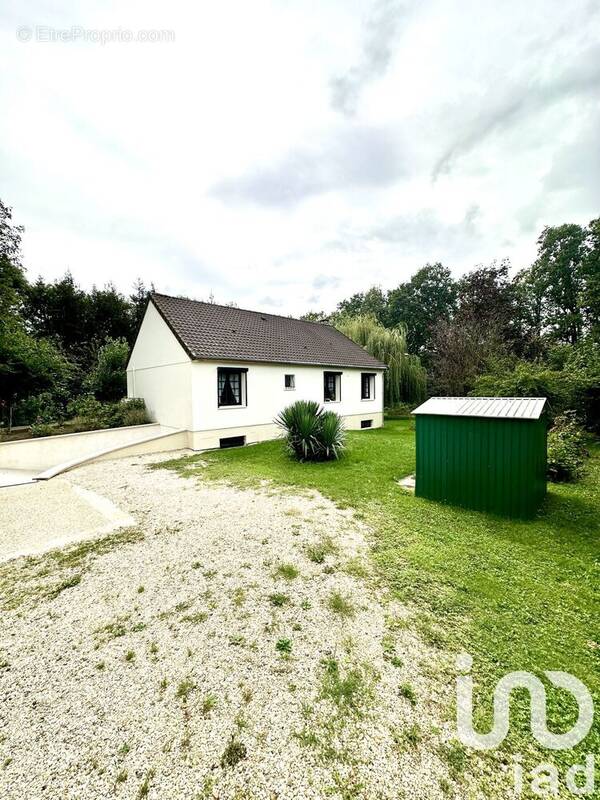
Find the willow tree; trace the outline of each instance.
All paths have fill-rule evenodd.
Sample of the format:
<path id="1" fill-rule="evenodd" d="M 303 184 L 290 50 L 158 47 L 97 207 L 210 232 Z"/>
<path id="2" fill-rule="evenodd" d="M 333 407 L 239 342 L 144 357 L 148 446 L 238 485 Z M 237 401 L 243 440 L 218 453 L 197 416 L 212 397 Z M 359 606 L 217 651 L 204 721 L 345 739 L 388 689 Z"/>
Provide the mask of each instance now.
<path id="1" fill-rule="evenodd" d="M 363 347 L 373 356 L 388 366 L 385 375 L 385 404 L 391 407 L 403 402 L 420 402 L 426 395 L 426 373 L 418 357 L 407 353 L 406 330 L 401 326 L 390 329 L 384 327 L 371 315 L 341 316 L 334 322 L 338 330 Z"/>

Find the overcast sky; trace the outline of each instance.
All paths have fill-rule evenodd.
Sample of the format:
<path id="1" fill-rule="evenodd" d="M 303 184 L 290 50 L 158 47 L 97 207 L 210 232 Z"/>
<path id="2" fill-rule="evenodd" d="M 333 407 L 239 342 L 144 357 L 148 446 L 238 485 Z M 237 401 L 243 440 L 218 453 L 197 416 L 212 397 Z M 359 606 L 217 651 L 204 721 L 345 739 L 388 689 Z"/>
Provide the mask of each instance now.
<path id="1" fill-rule="evenodd" d="M 441 260 L 458 275 L 477 264 L 509 256 L 516 270 L 534 259 L 536 238 L 544 225 L 587 221 L 600 213 L 600 0 L 419 0 L 331 1 L 287 0 L 92 2 L 53 0 L 3 1 L 0 34 L 0 197 L 14 209 L 14 220 L 25 225 L 24 254 L 29 277 L 57 278 L 68 268 L 84 287 L 111 281 L 126 292 L 138 275 L 161 291 L 220 301 L 277 313 L 300 313 L 310 308 L 331 310 L 340 299 L 375 283 L 391 289 L 428 261 Z M 141 30 L 173 31 L 161 42 L 93 41 L 116 28 L 135 38 Z M 76 41 L 46 41 L 64 30 L 69 37 L 74 25 Z"/>

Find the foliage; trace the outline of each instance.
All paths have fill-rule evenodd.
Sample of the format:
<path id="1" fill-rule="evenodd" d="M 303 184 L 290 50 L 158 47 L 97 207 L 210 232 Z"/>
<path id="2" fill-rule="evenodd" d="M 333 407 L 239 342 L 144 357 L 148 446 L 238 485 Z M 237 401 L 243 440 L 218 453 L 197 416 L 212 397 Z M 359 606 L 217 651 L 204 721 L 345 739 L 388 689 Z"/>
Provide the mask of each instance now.
<path id="1" fill-rule="evenodd" d="M 430 349 L 432 333 L 439 320 L 449 320 L 456 306 L 457 288 L 449 269 L 439 263 L 427 264 L 416 272 L 408 282 L 401 284 L 395 289 L 389 292 L 387 301 L 386 324 L 390 327 L 403 326 L 407 332 L 407 352 L 417 354 L 427 359 Z"/>
<path id="2" fill-rule="evenodd" d="M 393 406 L 404 401 L 418 402 L 424 398 L 426 387 L 426 375 L 418 357 L 407 354 L 406 331 L 402 328 L 386 329 L 372 316 L 356 316 L 339 318 L 335 326 L 346 336 L 362 346 L 371 355 L 388 366 L 384 376 L 386 405 Z"/>
<path id="3" fill-rule="evenodd" d="M 275 423 L 285 431 L 287 448 L 300 461 L 323 461 L 337 459 L 341 456 L 345 448 L 345 440 L 346 436 L 342 419 L 334 411 L 325 411 L 314 401 L 299 400 L 284 409 L 275 419 Z"/>
<path id="4" fill-rule="evenodd" d="M 480 697 L 491 697 L 498 680 L 511 670 L 528 670 L 539 675 L 550 667 L 573 673 L 597 696 L 600 691 L 597 648 L 590 646 L 590 632 L 597 628 L 598 544 L 600 533 L 600 445 L 592 443 L 585 475 L 577 483 L 549 484 L 547 500 L 537 518 L 528 521 L 510 520 L 435 503 L 401 491 L 395 480 L 415 471 L 414 433 L 410 420 L 398 420 L 366 434 L 350 431 L 347 455 L 324 470 L 319 464 L 290 462 L 278 442 L 261 443 L 249 449 L 227 449 L 174 460 L 165 466 L 188 475 L 247 487 L 260 486 L 262 481 L 297 490 L 316 490 L 343 507 L 355 508 L 373 532 L 372 555 L 379 579 L 401 603 L 409 602 L 413 611 L 409 623 L 415 631 L 430 629 L 432 620 L 444 628 L 450 651 L 464 650 L 474 656 Z M 511 738 L 505 743 L 510 752 L 523 752 L 529 769 L 546 757 L 547 752 L 531 752 L 529 696 L 519 692 L 511 701 Z M 571 701 L 560 692 L 548 692 L 548 726 L 561 731 L 574 711 Z M 481 730 L 490 730 L 490 704 L 478 703 L 475 723 Z M 600 718 L 585 741 L 585 752 L 600 751 Z M 555 753 L 561 769 L 579 760 L 574 750 Z M 482 796 L 497 797 L 500 793 L 482 788 Z"/>
<path id="5" fill-rule="evenodd" d="M 145 402 L 141 399 L 128 399 L 115 403 L 102 403 L 90 395 L 83 395 L 70 402 L 67 406 L 66 413 L 69 418 L 69 422 L 64 422 L 64 427 L 40 418 L 30 427 L 33 436 L 45 436 L 70 432 L 80 432 L 144 424 L 150 421 L 145 408 Z"/>
<path id="6" fill-rule="evenodd" d="M 584 273 L 583 266 L 586 232 L 580 225 L 566 224 L 554 227 L 545 227 L 538 240 L 538 258 L 531 268 L 532 278 L 542 298 L 543 314 L 543 326 L 551 337 L 559 341 L 575 344 L 583 333 L 583 315 L 580 302 L 584 286 Z"/>
<path id="7" fill-rule="evenodd" d="M 548 436 L 548 477 L 553 481 L 574 481 L 581 477 L 585 459 L 588 454 L 586 448 L 585 434 L 582 428 L 577 422 L 574 413 L 567 413 L 556 418 Z"/>
<path id="8" fill-rule="evenodd" d="M 364 316 L 366 315 L 374 317 L 380 324 L 384 324 L 386 319 L 388 299 L 380 287 L 374 286 L 364 293 L 358 293 L 349 298 L 338 303 L 337 309 L 338 315 L 346 317 Z"/>
<path id="9" fill-rule="evenodd" d="M 574 345 L 559 345 L 549 352 L 546 361 L 531 362 L 506 358 L 489 361 L 486 372 L 475 379 L 471 394 L 477 396 L 528 397 L 535 396 L 548 398 L 548 413 L 551 418 L 570 410 L 574 410 L 589 430 L 600 431 L 600 345 L 589 336 Z"/>
<path id="10" fill-rule="evenodd" d="M 94 366 L 84 382 L 84 387 L 95 395 L 99 400 L 114 401 L 123 397 L 127 392 L 126 368 L 129 355 L 129 345 L 125 339 L 112 339 L 108 338 L 98 351 L 96 361 Z"/>

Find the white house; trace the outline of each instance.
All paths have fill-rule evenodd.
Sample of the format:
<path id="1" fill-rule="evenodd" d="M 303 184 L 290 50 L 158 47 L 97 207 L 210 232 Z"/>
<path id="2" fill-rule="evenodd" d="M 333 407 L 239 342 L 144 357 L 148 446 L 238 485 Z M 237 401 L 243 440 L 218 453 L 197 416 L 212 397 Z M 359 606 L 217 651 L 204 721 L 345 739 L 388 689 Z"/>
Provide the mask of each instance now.
<path id="1" fill-rule="evenodd" d="M 128 396 L 143 398 L 152 419 L 164 426 L 188 431 L 188 446 L 197 450 L 256 442 L 277 437 L 281 433 L 273 421 L 283 408 L 298 399 L 314 400 L 340 414 L 349 429 L 380 427 L 383 423 L 383 364 L 331 326 L 154 293 L 150 299 L 127 366 Z"/>

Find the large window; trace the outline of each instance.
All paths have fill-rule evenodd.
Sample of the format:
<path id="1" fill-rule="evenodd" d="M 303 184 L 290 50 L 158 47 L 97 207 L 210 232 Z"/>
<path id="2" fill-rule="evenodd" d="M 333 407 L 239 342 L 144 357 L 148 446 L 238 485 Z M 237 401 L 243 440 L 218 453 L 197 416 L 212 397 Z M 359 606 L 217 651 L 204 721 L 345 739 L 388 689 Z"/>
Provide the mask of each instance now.
<path id="1" fill-rule="evenodd" d="M 238 406 L 242 406 L 246 405 L 246 376 L 247 370 L 239 368 L 218 368 L 218 407 Z"/>
<path id="2" fill-rule="evenodd" d="M 361 373 L 361 400 L 368 400 L 375 398 L 375 373 Z"/>
<path id="3" fill-rule="evenodd" d="M 341 398 L 341 373 L 337 372 L 324 372 L 324 402 L 338 402 Z"/>

